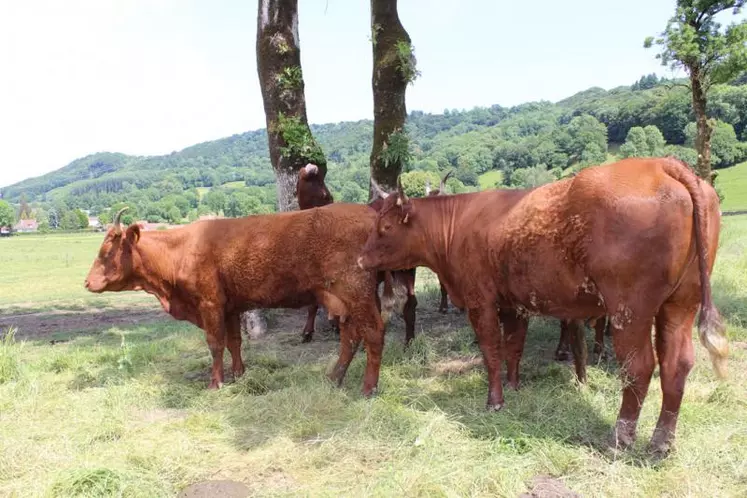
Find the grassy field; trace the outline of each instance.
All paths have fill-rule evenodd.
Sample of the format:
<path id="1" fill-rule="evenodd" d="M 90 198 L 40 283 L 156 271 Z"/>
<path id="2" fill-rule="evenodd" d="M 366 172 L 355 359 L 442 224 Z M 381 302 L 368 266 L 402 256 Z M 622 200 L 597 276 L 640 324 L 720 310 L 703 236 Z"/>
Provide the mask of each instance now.
<path id="1" fill-rule="evenodd" d="M 735 210 L 747 210 L 747 162 L 744 162 L 731 167 L 718 170 L 718 176 L 715 182 L 724 196 L 722 204 L 722 210 L 726 211 Z"/>
<path id="2" fill-rule="evenodd" d="M 479 186 L 481 190 L 493 189 L 500 185 L 502 181 L 502 171 L 498 170 L 490 170 L 480 175 L 479 176 Z"/>
<path id="3" fill-rule="evenodd" d="M 53 309 L 64 310 L 81 310 L 89 308 L 102 308 L 153 302 L 141 293 L 128 292 L 118 295 L 112 294 L 94 295 L 84 289 L 84 279 L 97 253 L 104 236 L 101 232 L 88 234 L 70 234 L 39 236 L 18 236 L 0 240 L 0 266 L 2 273 L 0 280 L 0 314 L 24 311 L 28 312 Z"/>
<path id="4" fill-rule="evenodd" d="M 632 451 L 614 455 L 603 448 L 621 401 L 615 361 L 590 365 L 588 385 L 576 386 L 571 366 L 551 359 L 558 336 L 557 320 L 532 319 L 521 371 L 522 389 L 506 393 L 506 407 L 499 413 L 484 412 L 487 381 L 471 328 L 460 313 L 437 314 L 437 282 L 431 273 L 419 268 L 417 336 L 411 350 L 403 352 L 401 318 L 389 325 L 378 396 L 366 401 L 359 393 L 366 354 L 358 352 L 342 389 L 330 387 L 323 373 L 336 357 L 338 345 L 332 333 L 318 333 L 311 344 L 299 344 L 304 311 L 270 312 L 270 335 L 243 345 L 247 374 L 217 392 L 206 391 L 209 355 L 201 330 L 158 313 L 131 323 L 100 322 L 97 328 L 83 332 L 65 325 L 39 333 L 48 313 L 80 308 L 76 316 L 92 313 L 92 308 L 116 309 L 124 300 L 132 307 L 156 301 L 151 297 L 86 294 L 81 285 L 102 236 L 70 236 L 0 240 L 3 276 L 0 280 L 0 323 L 19 327 L 0 342 L 0 496 L 174 496 L 184 487 L 202 480 L 229 479 L 244 482 L 256 496 L 516 496 L 531 489 L 535 478 L 546 475 L 583 496 L 628 497 L 675 496 L 747 496 L 747 216 L 726 217 L 713 282 L 716 303 L 728 321 L 731 350 L 728 381 L 717 382 L 703 347 L 696 343 L 697 361 L 686 387 L 675 454 L 657 463 L 644 450 L 659 413 L 661 394 L 656 373 L 640 419 L 639 439 Z M 22 321 L 28 308 L 38 312 L 37 322 Z"/>

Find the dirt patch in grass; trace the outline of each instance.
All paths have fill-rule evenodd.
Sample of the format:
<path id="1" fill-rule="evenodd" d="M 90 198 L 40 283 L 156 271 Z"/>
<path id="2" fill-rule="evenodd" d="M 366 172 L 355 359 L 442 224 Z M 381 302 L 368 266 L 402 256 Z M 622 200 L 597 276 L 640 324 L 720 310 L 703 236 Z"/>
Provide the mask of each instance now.
<path id="1" fill-rule="evenodd" d="M 5 315 L 0 315 L 0 332 L 14 326 L 17 330 L 16 335 L 18 339 L 34 340 L 46 338 L 54 334 L 69 332 L 84 332 L 90 330 L 98 330 L 113 326 L 127 326 L 163 320 L 173 320 L 170 316 L 160 309 L 141 307 L 143 308 L 75 311 L 51 311 Z"/>
<path id="2" fill-rule="evenodd" d="M 560 480 L 547 476 L 536 476 L 532 482 L 532 488 L 529 492 L 520 494 L 520 498 L 580 498 L 580 495 L 567 488 Z"/>

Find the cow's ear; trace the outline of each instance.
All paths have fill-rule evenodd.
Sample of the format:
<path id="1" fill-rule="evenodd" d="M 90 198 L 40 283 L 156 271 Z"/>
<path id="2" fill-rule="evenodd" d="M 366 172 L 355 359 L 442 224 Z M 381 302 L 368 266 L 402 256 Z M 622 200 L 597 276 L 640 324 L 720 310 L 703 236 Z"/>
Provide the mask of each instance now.
<path id="1" fill-rule="evenodd" d="M 141 233 L 140 225 L 136 224 L 132 224 L 127 228 L 126 233 L 126 240 L 133 244 L 139 240 Z"/>

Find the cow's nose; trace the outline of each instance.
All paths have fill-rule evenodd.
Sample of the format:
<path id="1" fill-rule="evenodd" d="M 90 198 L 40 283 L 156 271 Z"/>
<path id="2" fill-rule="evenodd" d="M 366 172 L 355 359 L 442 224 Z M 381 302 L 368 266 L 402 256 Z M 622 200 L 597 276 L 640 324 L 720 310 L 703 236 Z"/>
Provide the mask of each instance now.
<path id="1" fill-rule="evenodd" d="M 87 278 L 84 282 L 84 286 L 87 290 L 89 288 L 90 284 L 88 279 Z"/>

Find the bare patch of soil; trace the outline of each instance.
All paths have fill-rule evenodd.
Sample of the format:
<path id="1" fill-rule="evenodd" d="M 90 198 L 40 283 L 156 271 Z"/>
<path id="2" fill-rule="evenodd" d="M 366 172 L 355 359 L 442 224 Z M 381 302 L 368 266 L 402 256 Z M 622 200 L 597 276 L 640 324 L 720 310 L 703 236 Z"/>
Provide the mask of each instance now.
<path id="1" fill-rule="evenodd" d="M 140 308 L 75 311 L 53 311 L 0 315 L 0 332 L 14 326 L 17 330 L 16 338 L 34 340 L 41 339 L 56 333 L 94 331 L 105 328 L 122 325 L 127 326 L 164 320 L 173 320 L 170 316 L 159 308 Z"/>
<path id="2" fill-rule="evenodd" d="M 560 480 L 547 476 L 542 475 L 533 477 L 532 488 L 529 492 L 520 494 L 518 498 L 579 498 L 582 496 L 568 489 Z"/>

